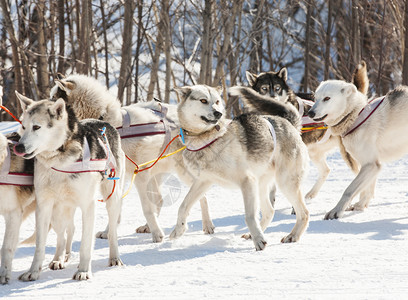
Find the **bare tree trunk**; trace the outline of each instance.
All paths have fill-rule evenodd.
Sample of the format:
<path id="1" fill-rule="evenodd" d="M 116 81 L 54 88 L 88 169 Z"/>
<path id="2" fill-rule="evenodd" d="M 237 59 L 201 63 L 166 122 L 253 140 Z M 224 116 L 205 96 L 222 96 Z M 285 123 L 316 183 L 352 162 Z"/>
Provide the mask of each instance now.
<path id="1" fill-rule="evenodd" d="M 166 61 L 166 68 L 165 85 L 165 89 L 164 102 L 169 104 L 170 96 L 171 74 L 171 32 L 170 15 L 169 17 L 170 9 L 169 0 L 162 0 L 162 10 L 161 8 L 163 23 L 163 31 L 165 39 L 164 45 L 164 49 Z"/>
<path id="2" fill-rule="evenodd" d="M 142 33 L 143 25 L 143 0 L 139 0 L 138 2 L 137 0 L 138 18 L 137 17 L 138 22 L 137 37 L 136 45 L 135 62 L 136 60 L 135 67 L 135 88 L 134 103 L 138 102 L 138 94 L 139 88 L 138 90 L 139 78 L 139 59 L 140 51 L 143 40 L 143 31 Z"/>
<path id="3" fill-rule="evenodd" d="M 81 7 L 81 16 L 80 39 L 79 43 L 80 47 L 81 63 L 80 67 L 78 71 L 84 74 L 89 74 L 90 66 L 90 30 L 89 11 L 90 7 L 89 4 L 89 0 L 83 0 Z"/>
<path id="4" fill-rule="evenodd" d="M 332 36 L 331 38 L 332 24 L 332 4 L 333 0 L 329 0 L 328 7 L 328 16 L 326 34 L 326 39 L 324 63 L 324 80 L 325 80 L 329 79 L 329 75 L 330 63 L 331 59 L 330 58 L 331 42 Z"/>
<path id="5" fill-rule="evenodd" d="M 48 98 L 49 94 L 49 87 L 50 85 L 48 68 L 46 47 L 45 32 L 44 24 L 45 22 L 44 18 L 45 6 L 45 0 L 38 0 L 38 3 L 36 7 L 37 13 L 37 20 L 36 24 L 37 36 L 38 47 L 37 70 L 37 84 L 40 93 L 39 96 L 41 99 Z"/>
<path id="6" fill-rule="evenodd" d="M 387 0 L 384 0 L 383 8 L 382 21 L 381 33 L 380 44 L 380 53 L 379 55 L 380 57 L 378 69 L 378 75 L 376 84 L 376 88 L 377 94 L 382 94 L 381 84 L 382 74 L 383 56 L 384 48 L 383 50 L 384 42 L 384 36 L 385 18 L 386 10 Z"/>
<path id="7" fill-rule="evenodd" d="M 65 19 L 64 17 L 65 13 L 64 4 L 64 0 L 58 0 L 57 5 L 58 22 L 59 38 L 59 54 L 57 72 L 64 74 L 65 74 L 65 65 L 64 67 L 65 61 L 64 57 L 65 55 Z"/>
<path id="8" fill-rule="evenodd" d="M 107 88 L 109 88 L 109 57 L 108 46 L 107 29 L 105 12 L 104 3 L 106 1 L 100 0 L 100 7 L 102 19 L 103 35 L 104 44 L 105 60 L 105 83 Z"/>
<path id="9" fill-rule="evenodd" d="M 123 38 L 121 63 L 118 87 L 118 98 L 122 104 L 123 100 L 124 92 L 126 88 L 131 88 L 131 82 L 130 78 L 131 74 L 131 57 L 132 43 L 133 21 L 133 15 L 135 7 L 135 2 L 132 0 L 125 1 L 124 22 L 124 29 L 122 34 Z M 125 103 L 128 105 L 130 104 L 130 99 L 126 99 Z"/>
<path id="10" fill-rule="evenodd" d="M 208 80 L 208 73 L 211 68 L 212 44 L 212 34 L 211 30 L 212 18 L 212 13 L 214 6 L 214 0 L 205 1 L 205 7 L 202 15 L 203 21 L 202 47 L 201 56 L 201 66 L 199 78 L 198 83 L 204 84 L 208 84 L 212 83 Z M 210 79 L 211 81 L 211 76 Z"/>
<path id="11" fill-rule="evenodd" d="M 252 45 L 250 52 L 250 61 L 249 70 L 258 74 L 261 70 L 262 62 L 262 45 L 263 41 L 262 32 L 263 16 L 262 18 L 263 11 L 265 7 L 265 0 L 256 0 L 254 4 L 253 10 L 257 12 L 253 20 L 252 25 L 250 37 L 251 37 Z"/>
<path id="12" fill-rule="evenodd" d="M 310 63 L 311 41 L 310 43 L 311 37 L 311 28 L 312 10 L 312 6 L 310 2 L 312 0 L 308 0 L 310 1 L 307 1 L 307 5 L 306 26 L 305 47 L 305 68 L 304 75 L 303 88 L 303 92 L 308 92 L 309 83 L 310 71 L 311 68 Z"/>

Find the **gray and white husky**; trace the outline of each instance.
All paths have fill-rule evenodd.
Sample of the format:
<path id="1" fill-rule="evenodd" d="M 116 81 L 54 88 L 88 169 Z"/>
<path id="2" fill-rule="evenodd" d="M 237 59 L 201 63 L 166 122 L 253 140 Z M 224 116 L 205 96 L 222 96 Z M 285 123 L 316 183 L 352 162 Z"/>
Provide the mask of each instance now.
<path id="1" fill-rule="evenodd" d="M 243 236 L 253 240 L 256 250 L 264 250 L 266 243 L 263 232 L 270 223 L 274 215 L 274 210 L 269 199 L 269 186 L 275 182 L 292 205 L 296 213 L 296 223 L 291 233 L 281 240 L 285 243 L 298 241 L 308 224 L 309 214 L 304 203 L 300 187 L 306 171 L 308 163 L 307 149 L 301 139 L 299 132 L 295 127 L 298 119 L 296 110 L 288 105 L 287 114 L 292 116 L 293 125 L 286 119 L 275 116 L 263 116 L 252 114 L 246 114 L 239 116 L 232 120 L 226 118 L 219 90 L 203 85 L 176 88 L 182 99 L 178 106 L 178 113 L 180 125 L 184 132 L 186 149 L 183 153 L 185 163 L 189 171 L 194 177 L 194 182 L 179 209 L 177 223 L 169 238 L 178 238 L 186 231 L 187 227 L 186 219 L 193 204 L 214 184 L 239 187 L 242 191 L 245 208 L 245 219 L 250 233 Z M 284 105 L 276 101 L 271 104 L 286 109 Z M 262 215 L 262 219 L 259 223 L 258 216 L 259 205 Z"/>
<path id="2" fill-rule="evenodd" d="M 115 128 L 105 122 L 97 120 L 85 120 L 78 122 L 71 108 L 61 99 L 54 102 L 48 100 L 34 101 L 17 93 L 23 110 L 22 121 L 22 128 L 18 131 L 21 136 L 19 141 L 14 147 L 15 154 L 29 160 L 35 156 L 34 175 L 34 182 L 36 202 L 36 250 L 30 270 L 18 278 L 24 281 L 38 280 L 40 274 L 45 252 L 45 243 L 50 223 L 57 234 L 56 266 L 63 265 L 65 244 L 64 232 L 70 227 L 77 206 L 82 210 L 82 235 L 80 251 L 80 260 L 78 269 L 73 278 L 77 280 L 85 280 L 91 278 L 91 256 L 94 242 L 95 192 L 99 186 L 102 195 L 106 201 L 109 218 L 109 244 L 110 248 L 109 265 L 122 265 L 119 255 L 116 228 L 120 214 L 123 183 L 125 157 L 121 148 L 119 135 Z M 109 180 L 106 171 L 110 171 L 120 178 L 119 180 Z"/>
<path id="3" fill-rule="evenodd" d="M 358 172 L 357 164 L 354 160 L 345 150 L 340 137 L 332 135 L 327 129 L 322 129 L 325 125 L 323 122 L 315 122 L 306 116 L 314 103 L 312 101 L 304 100 L 304 94 L 296 95 L 287 83 L 287 69 L 284 67 L 277 72 L 270 71 L 258 74 L 254 74 L 248 71 L 246 73 L 247 79 L 251 88 L 241 87 L 234 87 L 230 89 L 230 94 L 245 97 L 250 104 L 262 113 L 277 115 L 281 115 L 281 111 L 271 110 L 271 106 L 263 105 L 263 101 L 268 101 L 269 97 L 291 105 L 295 106 L 299 113 L 302 120 L 302 140 L 307 146 L 310 159 L 316 167 L 318 171 L 318 179 L 310 190 L 306 194 L 306 199 L 310 199 L 316 197 L 327 177 L 330 171 L 326 161 L 327 154 L 335 148 L 339 148 L 341 156 L 347 164 L 354 172 Z M 353 72 L 352 81 L 363 94 L 366 94 L 368 89 L 368 81 L 366 64 L 363 60 Z M 263 96 L 260 96 L 250 90 L 252 89 Z M 320 127 L 321 129 L 314 129 Z"/>
<path id="4" fill-rule="evenodd" d="M 122 107 L 117 99 L 111 95 L 106 88 L 94 78 L 84 75 L 74 74 L 56 80 L 56 84 L 51 91 L 51 97 L 64 99 L 73 109 L 79 119 L 90 118 L 100 119 L 108 122 L 114 126 L 123 129 L 125 123 L 129 123 L 127 128 L 141 128 L 141 130 L 127 136 L 122 136 L 122 148 L 127 156 L 138 164 L 150 161 L 157 158 L 171 138 L 179 134 L 179 124 L 177 114 L 177 106 L 156 102 L 158 101 L 141 102 L 128 106 Z M 184 165 L 180 152 L 165 159 L 161 160 L 152 168 L 146 171 L 138 173 L 135 179 L 135 185 L 138 191 L 144 215 L 147 221 L 147 225 L 139 227 L 136 231 L 140 233 L 147 232 L 152 232 L 153 243 L 163 241 L 164 234 L 158 222 L 158 217 L 163 201 L 160 191 L 160 184 L 164 173 L 176 173 L 185 183 L 190 184 L 193 180 Z M 210 234 L 214 232 L 214 227 L 209 214 L 207 201 L 204 195 L 200 200 L 204 232 Z M 126 172 L 129 179 L 133 174 L 136 165 L 126 159 Z M 171 144 L 167 153 L 172 152 L 184 146 L 178 139 Z M 160 124 L 159 130 L 155 129 L 142 130 L 152 124 Z M 98 237 L 104 238 L 108 229 L 103 232 L 99 232 Z"/>
<path id="5" fill-rule="evenodd" d="M 348 209 L 353 210 L 364 210 L 374 196 L 375 185 L 382 163 L 397 159 L 408 153 L 408 137 L 406 133 L 408 129 L 408 87 L 402 86 L 391 91 L 385 96 L 372 101 L 367 105 L 367 97 L 358 91 L 353 84 L 335 80 L 321 82 L 315 93 L 316 102 L 309 112 L 309 116 L 316 121 L 324 121 L 329 127 L 333 135 L 341 137 L 346 150 L 360 164 L 360 170 L 358 174 L 344 192 L 337 205 L 325 215 L 325 219 L 341 218 L 356 194 L 360 194 L 359 202 Z"/>

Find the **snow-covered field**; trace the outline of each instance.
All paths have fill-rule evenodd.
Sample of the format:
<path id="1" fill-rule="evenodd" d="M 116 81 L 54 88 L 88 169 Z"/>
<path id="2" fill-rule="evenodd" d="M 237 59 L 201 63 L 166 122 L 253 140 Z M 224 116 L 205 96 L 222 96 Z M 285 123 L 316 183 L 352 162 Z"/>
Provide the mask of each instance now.
<path id="1" fill-rule="evenodd" d="M 201 230 L 200 204 L 196 203 L 189 218 L 189 228 L 185 235 L 178 240 L 172 241 L 167 238 L 161 244 L 152 244 L 150 234 L 135 234 L 135 228 L 145 223 L 136 190 L 124 199 L 122 222 L 119 228 L 119 248 L 125 267 L 107 267 L 108 245 L 107 240 L 96 240 L 92 265 L 94 278 L 85 282 L 75 282 L 71 278 L 78 264 L 81 231 L 80 212 L 76 214 L 76 230 L 73 247 L 73 255 L 65 270 L 53 271 L 47 267 L 55 251 L 56 235 L 51 231 L 48 238 L 43 271 L 39 281 L 26 283 L 16 280 L 19 275 L 30 267 L 35 246 L 22 246 L 16 251 L 11 284 L 0 287 L 0 298 L 57 299 L 95 298 L 102 299 L 161 299 L 165 298 L 190 299 L 251 299 L 256 297 L 260 299 L 408 299 L 408 157 L 383 167 L 376 191 L 376 197 L 365 212 L 347 212 L 342 220 L 323 221 L 324 214 L 336 204 L 345 188 L 353 177 L 336 151 L 328 158 L 332 171 L 317 198 L 307 203 L 311 216 L 309 228 L 297 244 L 281 244 L 279 240 L 292 229 L 295 220 L 288 202 L 278 193 L 274 220 L 266 231 L 268 246 L 264 251 L 256 252 L 252 242 L 241 239 L 241 235 L 247 231 L 241 194 L 238 190 L 226 190 L 215 186 L 207 193 L 211 214 L 217 230 L 214 235 L 204 235 Z M 167 200 L 159 219 L 166 235 L 169 235 L 176 221 L 178 207 L 188 188 L 182 185 L 180 191 L 171 187 L 166 188 L 178 201 L 172 204 Z M 107 218 L 104 204 L 98 202 L 97 209 L 96 230 L 102 230 L 105 226 Z M 20 241 L 31 235 L 35 221 L 32 215 L 22 226 Z M 312 166 L 303 191 L 309 190 L 318 172 Z M 0 241 L 3 237 L 4 223 L 1 219 L 0 226 Z"/>

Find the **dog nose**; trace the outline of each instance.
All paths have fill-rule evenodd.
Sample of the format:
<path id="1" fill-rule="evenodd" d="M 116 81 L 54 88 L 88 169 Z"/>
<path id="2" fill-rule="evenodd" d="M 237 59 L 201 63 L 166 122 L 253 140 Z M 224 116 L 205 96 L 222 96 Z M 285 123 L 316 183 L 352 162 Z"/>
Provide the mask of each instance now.
<path id="1" fill-rule="evenodd" d="M 216 119 L 220 119 L 222 115 L 222 113 L 218 111 L 214 111 L 214 113 L 213 113 Z"/>
<path id="2" fill-rule="evenodd" d="M 314 111 L 312 110 L 311 109 L 308 113 L 308 116 L 313 119 L 315 116 L 316 115 Z"/>

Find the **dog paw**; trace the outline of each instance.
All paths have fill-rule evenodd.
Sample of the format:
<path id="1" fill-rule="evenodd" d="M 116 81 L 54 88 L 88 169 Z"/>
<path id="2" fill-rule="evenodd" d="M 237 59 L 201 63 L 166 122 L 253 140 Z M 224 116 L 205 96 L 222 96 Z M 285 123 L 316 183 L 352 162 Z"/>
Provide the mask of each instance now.
<path id="1" fill-rule="evenodd" d="M 345 210 L 348 211 L 365 211 L 363 210 L 367 207 L 358 204 L 358 203 L 355 204 L 350 206 Z"/>
<path id="2" fill-rule="evenodd" d="M 245 239 L 248 240 L 252 239 L 252 238 L 250 233 L 245 233 L 247 234 L 244 234 L 240 237 Z"/>
<path id="3" fill-rule="evenodd" d="M 170 235 L 169 238 L 172 239 L 176 239 L 182 236 L 185 232 L 187 228 L 187 226 L 185 225 L 179 226 L 177 225 Z"/>
<path id="4" fill-rule="evenodd" d="M 49 263 L 49 268 L 52 270 L 58 270 L 63 269 L 65 268 L 64 263 L 63 261 L 53 261 Z"/>
<path id="5" fill-rule="evenodd" d="M 8 272 L 5 268 L 1 268 L 0 271 L 0 284 L 5 285 L 3 284 L 8 284 L 11 278 L 11 272 Z"/>
<path id="6" fill-rule="evenodd" d="M 212 222 L 206 223 L 208 222 L 203 222 L 203 232 L 206 234 L 214 234 L 214 231 L 215 227 L 213 223 Z"/>
<path id="7" fill-rule="evenodd" d="M 20 275 L 18 279 L 21 281 L 27 282 L 30 281 L 34 281 L 38 279 L 39 279 L 40 271 L 37 271 L 33 272 L 30 271 L 26 272 L 21 275 Z"/>
<path id="8" fill-rule="evenodd" d="M 92 278 L 91 272 L 77 271 L 73 276 L 73 280 L 79 280 L 77 281 L 87 280 Z"/>
<path id="9" fill-rule="evenodd" d="M 103 239 L 108 239 L 108 232 L 104 231 L 100 231 L 96 233 L 96 238 Z"/>
<path id="10" fill-rule="evenodd" d="M 148 225 L 149 224 L 144 224 L 146 225 L 141 226 L 136 229 L 136 233 L 151 233 L 150 229 Z"/>
<path id="11" fill-rule="evenodd" d="M 306 194 L 305 199 L 309 200 L 315 198 L 317 194 L 317 192 L 313 190 L 311 190 Z"/>
<path id="12" fill-rule="evenodd" d="M 324 220 L 329 220 L 341 218 L 343 216 L 343 212 L 342 211 L 338 211 L 333 209 L 334 210 L 332 210 L 327 213 L 326 214 L 324 218 Z"/>
<path id="13" fill-rule="evenodd" d="M 116 266 L 124 266 L 124 264 L 120 258 L 118 257 L 116 258 L 110 258 L 109 261 L 109 267 Z"/>
<path id="14" fill-rule="evenodd" d="M 289 234 L 288 236 L 284 237 L 281 239 L 281 243 L 293 243 L 298 241 L 299 240 L 299 236 L 294 236 L 296 235 Z"/>
<path id="15" fill-rule="evenodd" d="M 264 250 L 267 244 L 267 243 L 263 236 L 259 236 L 261 237 L 255 238 L 253 240 L 255 247 L 256 251 L 259 251 Z"/>
<path id="16" fill-rule="evenodd" d="M 153 243 L 160 243 L 162 242 L 164 237 L 164 233 L 162 232 L 155 232 L 157 233 L 152 233 L 152 237 Z"/>

